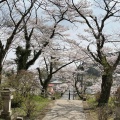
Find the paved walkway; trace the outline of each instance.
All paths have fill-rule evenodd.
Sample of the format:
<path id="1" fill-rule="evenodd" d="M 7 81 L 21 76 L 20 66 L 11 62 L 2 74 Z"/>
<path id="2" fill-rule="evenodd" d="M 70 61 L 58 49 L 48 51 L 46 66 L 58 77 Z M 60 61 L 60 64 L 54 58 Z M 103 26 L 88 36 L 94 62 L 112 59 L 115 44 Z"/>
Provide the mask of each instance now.
<path id="1" fill-rule="evenodd" d="M 84 114 L 82 101 L 78 100 L 56 100 L 54 106 L 53 106 L 51 111 L 47 113 L 47 115 L 41 120 L 86 120 L 85 118 L 85 114 Z"/>

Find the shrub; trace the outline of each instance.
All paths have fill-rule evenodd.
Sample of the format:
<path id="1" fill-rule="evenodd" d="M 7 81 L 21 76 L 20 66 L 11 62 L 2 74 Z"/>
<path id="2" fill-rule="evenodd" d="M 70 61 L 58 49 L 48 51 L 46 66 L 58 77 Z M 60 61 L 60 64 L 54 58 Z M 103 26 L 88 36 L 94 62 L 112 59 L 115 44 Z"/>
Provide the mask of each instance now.
<path id="1" fill-rule="evenodd" d="M 89 105 L 89 107 L 94 108 L 96 108 L 97 104 L 96 100 L 94 96 L 87 96 L 87 102 Z"/>
<path id="2" fill-rule="evenodd" d="M 102 106 L 97 109 L 98 119 L 99 120 L 108 120 L 108 119 L 112 114 L 112 107 L 111 107 L 107 105 L 106 106 Z"/>
<path id="3" fill-rule="evenodd" d="M 114 105 L 115 100 L 115 96 L 110 96 L 109 100 L 108 104 L 109 103 L 108 105 L 112 107 L 116 107 Z"/>
<path id="4" fill-rule="evenodd" d="M 13 92 L 15 93 L 13 94 L 14 98 L 12 99 L 11 106 L 12 108 L 21 107 L 22 105 L 22 103 L 24 98 L 25 97 L 21 96 L 22 95 L 17 92 Z"/>
<path id="5" fill-rule="evenodd" d="M 36 105 L 34 100 L 29 96 L 30 97 L 25 98 L 23 103 L 22 106 L 23 109 L 26 115 L 26 117 L 30 118 L 36 111 Z"/>
<path id="6" fill-rule="evenodd" d="M 61 93 L 59 92 L 55 92 L 53 97 L 56 97 L 54 98 L 59 99 L 61 97 Z"/>
<path id="7" fill-rule="evenodd" d="M 14 89 L 23 96 L 26 97 L 27 97 L 28 94 L 35 94 L 36 90 L 40 89 L 39 88 L 39 84 L 36 78 L 35 77 L 34 73 L 27 71 L 23 71 L 25 70 L 21 71 L 19 74 L 15 74 L 13 75 L 8 77 L 7 83 L 7 87 L 13 88 Z"/>

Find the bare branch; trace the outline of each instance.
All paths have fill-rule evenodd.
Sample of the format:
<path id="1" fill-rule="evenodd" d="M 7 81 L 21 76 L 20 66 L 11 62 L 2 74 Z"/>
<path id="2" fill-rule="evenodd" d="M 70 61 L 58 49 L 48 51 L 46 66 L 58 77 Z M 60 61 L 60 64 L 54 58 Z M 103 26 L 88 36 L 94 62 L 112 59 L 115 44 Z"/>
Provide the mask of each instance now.
<path id="1" fill-rule="evenodd" d="M 39 75 L 39 79 L 42 86 L 43 86 L 44 82 L 43 84 L 41 73 L 40 68 L 36 68 L 38 71 Z"/>
<path id="2" fill-rule="evenodd" d="M 47 76 L 49 74 L 48 71 L 48 65 L 45 57 L 44 56 L 45 67 L 46 65 Z"/>
<path id="3" fill-rule="evenodd" d="M 5 0 L 0 0 L 0 3 L 7 1 Z"/>

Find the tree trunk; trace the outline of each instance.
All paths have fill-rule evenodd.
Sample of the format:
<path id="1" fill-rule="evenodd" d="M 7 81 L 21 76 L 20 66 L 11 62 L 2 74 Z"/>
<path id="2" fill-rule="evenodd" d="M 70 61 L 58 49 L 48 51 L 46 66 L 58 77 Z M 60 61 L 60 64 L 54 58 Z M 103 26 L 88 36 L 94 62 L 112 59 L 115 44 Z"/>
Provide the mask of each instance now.
<path id="1" fill-rule="evenodd" d="M 2 82 L 2 70 L 0 68 L 0 86 Z"/>
<path id="2" fill-rule="evenodd" d="M 46 78 L 43 84 L 42 92 L 44 91 L 45 97 L 47 97 L 47 91 L 48 85 L 52 77 L 52 74 L 48 75 L 48 76 L 47 80 Z M 44 93 L 42 93 L 42 94 L 43 94 Z"/>
<path id="3" fill-rule="evenodd" d="M 111 88 L 113 81 L 112 77 L 112 73 L 110 74 L 111 73 L 102 75 L 102 81 L 101 88 L 101 92 L 100 97 L 98 102 L 98 106 L 104 106 L 108 103 L 110 94 Z"/>
<path id="4" fill-rule="evenodd" d="M 80 92 L 77 86 L 77 83 L 79 82 L 75 81 L 75 88 L 78 96 L 82 101 L 83 97 L 82 91 Z"/>
<path id="5" fill-rule="evenodd" d="M 2 82 L 2 64 L 0 64 L 0 86 Z"/>
<path id="6" fill-rule="evenodd" d="M 43 89 L 46 91 L 47 91 L 48 85 L 52 77 L 48 78 L 47 78 L 44 83 L 43 85 Z"/>

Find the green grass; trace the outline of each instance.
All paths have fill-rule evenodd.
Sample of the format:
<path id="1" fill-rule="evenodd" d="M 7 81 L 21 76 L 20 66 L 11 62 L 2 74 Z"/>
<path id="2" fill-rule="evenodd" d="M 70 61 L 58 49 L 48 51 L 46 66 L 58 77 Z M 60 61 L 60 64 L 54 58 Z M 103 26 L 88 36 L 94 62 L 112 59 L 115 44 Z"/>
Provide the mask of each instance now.
<path id="1" fill-rule="evenodd" d="M 52 100 L 47 99 L 49 98 L 44 98 L 40 96 L 33 96 L 31 99 L 31 100 L 33 104 L 30 104 L 33 105 L 34 104 L 35 105 L 34 112 L 33 110 L 32 114 L 33 112 L 32 117 L 34 117 L 40 114 L 40 112 L 44 110 L 51 101 Z M 12 111 L 14 117 L 20 116 L 24 116 L 22 117 L 26 116 L 26 114 L 25 109 L 26 111 L 25 105 L 27 104 L 23 103 L 23 105 L 21 107 L 17 108 L 13 109 L 15 108 L 12 109 L 13 113 Z"/>
<path id="2" fill-rule="evenodd" d="M 34 101 L 37 105 L 37 107 L 36 107 L 38 111 L 40 111 L 46 107 L 49 103 L 51 100 L 47 99 L 49 98 L 44 98 L 40 96 L 34 96 L 33 99 Z"/>
<path id="3" fill-rule="evenodd" d="M 54 95 L 56 99 L 62 98 L 61 97 L 61 93 L 60 92 L 56 92 Z"/>
<path id="4" fill-rule="evenodd" d="M 97 103 L 95 98 L 92 94 L 92 96 L 90 95 L 88 96 L 87 97 L 87 103 L 88 103 L 90 107 L 96 107 L 97 105 Z"/>
<path id="5" fill-rule="evenodd" d="M 115 107 L 114 101 L 115 103 L 115 96 L 114 98 L 113 96 L 109 98 L 109 104 L 108 102 L 109 106 L 114 107 Z"/>
<path id="6" fill-rule="evenodd" d="M 97 103 L 96 99 L 94 95 L 87 95 L 87 101 L 89 105 L 91 105 L 96 106 L 97 104 Z M 114 97 L 110 97 L 109 100 L 108 105 L 112 107 L 114 107 L 114 103 L 115 99 Z"/>

